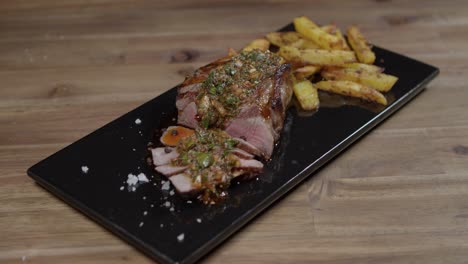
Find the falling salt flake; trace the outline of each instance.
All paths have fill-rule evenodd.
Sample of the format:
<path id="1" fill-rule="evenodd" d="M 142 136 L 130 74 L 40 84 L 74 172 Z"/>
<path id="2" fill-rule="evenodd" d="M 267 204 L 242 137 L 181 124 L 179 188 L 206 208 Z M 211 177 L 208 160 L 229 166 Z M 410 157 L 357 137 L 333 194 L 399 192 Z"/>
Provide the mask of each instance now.
<path id="1" fill-rule="evenodd" d="M 164 182 L 161 188 L 161 190 L 169 190 L 170 188 L 170 183 L 171 182 L 168 181 Z"/>
<path id="2" fill-rule="evenodd" d="M 89 168 L 86 166 L 81 166 L 81 168 L 82 172 L 86 174 L 87 172 L 88 174 Z"/>
<path id="3" fill-rule="evenodd" d="M 142 123 L 142 122 L 138 117 L 135 121 L 135 125 L 136 123 L 138 125 Z"/>
<path id="4" fill-rule="evenodd" d="M 143 196 L 142 199 L 145 200 L 146 200 L 146 196 Z"/>
<path id="5" fill-rule="evenodd" d="M 27 258 L 26 256 L 22 256 L 22 259 L 21 257 L 22 262 L 24 262 L 28 259 Z"/>
<path id="6" fill-rule="evenodd" d="M 260 179 L 257 177 L 256 180 L 257 181 Z"/>
<path id="7" fill-rule="evenodd" d="M 146 216 L 148 212 L 146 210 L 145 212 L 144 210 L 143 215 Z"/>
<path id="8" fill-rule="evenodd" d="M 169 208 L 171 205 L 172 204 L 168 201 L 166 201 L 164 205 L 165 207 Z"/>
<path id="9" fill-rule="evenodd" d="M 124 186 L 121 186 L 120 189 L 122 192 L 124 190 Z"/>
<path id="10" fill-rule="evenodd" d="M 139 225 L 139 227 L 142 227 L 144 224 L 144 222 L 140 222 Z"/>
<path id="11" fill-rule="evenodd" d="M 174 190 L 171 190 L 169 194 L 171 195 L 171 196 L 175 194 Z"/>
<path id="12" fill-rule="evenodd" d="M 187 203 L 190 204 L 193 202 L 191 200 L 187 200 Z"/>
<path id="13" fill-rule="evenodd" d="M 184 233 L 181 233 L 181 234 L 177 236 L 178 243 L 179 242 L 183 242 L 184 240 Z"/>
<path id="14" fill-rule="evenodd" d="M 145 174 L 143 173 L 139 173 L 138 176 L 137 175 L 139 181 L 142 182 L 149 182 L 149 181 Z"/>
<path id="15" fill-rule="evenodd" d="M 198 218 L 195 220 L 199 223 L 201 223 L 203 221 L 199 218 Z"/>

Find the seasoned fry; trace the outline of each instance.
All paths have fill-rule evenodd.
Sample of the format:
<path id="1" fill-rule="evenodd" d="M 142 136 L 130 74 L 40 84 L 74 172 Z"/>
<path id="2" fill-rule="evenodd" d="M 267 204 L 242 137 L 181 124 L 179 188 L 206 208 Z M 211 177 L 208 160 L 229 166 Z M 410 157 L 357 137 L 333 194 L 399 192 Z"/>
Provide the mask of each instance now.
<path id="1" fill-rule="evenodd" d="M 353 26 L 349 27 L 347 32 L 348 36 L 348 40 L 351 46 L 355 52 L 360 62 L 368 64 L 373 64 L 375 60 L 375 55 L 372 51 L 370 47 L 367 43 L 367 41 L 357 27 Z"/>
<path id="2" fill-rule="evenodd" d="M 328 33 L 334 35 L 339 38 L 340 41 L 336 47 L 336 49 L 347 50 L 351 50 L 348 45 L 345 39 L 342 34 L 340 29 L 335 26 L 337 25 L 331 24 L 323 26 L 321 28 Z"/>
<path id="3" fill-rule="evenodd" d="M 331 49 L 340 49 L 341 44 L 340 43 L 340 39 L 337 37 L 328 33 L 316 25 L 314 22 L 303 16 L 302 17 L 298 17 L 294 19 L 294 24 L 296 31 L 306 38 L 311 40 L 318 44 L 321 48 L 330 50 Z"/>
<path id="4" fill-rule="evenodd" d="M 250 51 L 255 49 L 259 49 L 260 50 L 265 51 L 269 48 L 269 44 L 270 44 L 268 40 L 261 38 L 260 39 L 256 39 L 243 48 L 244 51 Z"/>
<path id="5" fill-rule="evenodd" d="M 355 97 L 363 99 L 369 101 L 376 102 L 383 105 L 387 105 L 387 101 L 384 95 L 377 91 L 369 87 L 350 81 L 322 81 L 315 84 L 315 88 L 322 90 L 347 96 Z"/>
<path id="6" fill-rule="evenodd" d="M 294 72 L 296 79 L 300 80 L 308 78 L 319 71 L 320 71 L 321 67 L 320 66 L 308 65 L 303 67 L 302 67 L 295 70 Z"/>
<path id="7" fill-rule="evenodd" d="M 322 71 L 321 74 L 323 77 L 329 80 L 342 80 L 353 81 L 373 88 L 381 92 L 386 92 L 390 90 L 396 82 L 397 82 L 398 78 L 394 76 L 382 73 L 374 72 L 363 71 L 358 69 L 348 68 L 341 68 L 331 67 Z"/>
<path id="8" fill-rule="evenodd" d="M 317 89 L 313 86 L 311 82 L 307 80 L 306 80 L 294 83 L 293 88 L 294 93 L 299 102 L 299 103 L 304 110 L 313 110 L 318 108 L 319 104 L 319 99 Z"/>
<path id="9" fill-rule="evenodd" d="M 375 72 L 380 73 L 384 71 L 384 69 L 375 65 L 360 63 L 348 63 L 343 65 L 342 66 L 342 67 L 365 71 L 370 72 Z"/>
<path id="10" fill-rule="evenodd" d="M 280 48 L 279 53 L 280 56 L 285 57 L 286 61 L 299 62 L 305 65 L 311 64 L 316 65 L 341 65 L 346 63 L 355 62 L 356 58 L 354 53 L 350 51 L 332 50 L 308 49 L 302 50 L 292 47 L 286 46 Z"/>
<path id="11" fill-rule="evenodd" d="M 271 43 L 279 47 L 288 46 L 289 46 L 306 49 L 304 48 L 320 48 L 316 43 L 310 40 L 303 38 L 299 33 L 295 32 L 271 32 L 266 35 L 266 39 Z"/>
<path id="12" fill-rule="evenodd" d="M 286 46 L 290 46 L 299 48 L 302 44 L 303 42 L 303 38 L 296 32 L 271 32 L 266 35 L 266 39 L 271 43 L 279 47 Z"/>

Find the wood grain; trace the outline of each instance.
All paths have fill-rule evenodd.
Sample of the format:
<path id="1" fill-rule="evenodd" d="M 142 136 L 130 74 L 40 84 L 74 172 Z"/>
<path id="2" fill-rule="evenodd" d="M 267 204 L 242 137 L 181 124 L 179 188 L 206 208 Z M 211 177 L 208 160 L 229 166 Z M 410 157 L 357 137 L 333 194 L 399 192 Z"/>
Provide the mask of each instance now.
<path id="1" fill-rule="evenodd" d="M 421 95 L 307 181 L 204 259 L 208 263 L 465 263 L 468 257 L 468 92 L 466 88 L 468 63 L 468 3 L 464 1 L 324 1 L 216 1 L 82 0 L 60 1 L 51 0 L 31 1 L 18 0 L 0 2 L 0 232 L 0 263 L 152 263 L 148 258 L 37 186 L 24 172 L 29 166 L 180 82 L 186 73 L 224 54 L 228 47 L 239 48 L 253 38 L 283 26 L 295 16 L 307 15 L 322 23 L 333 21 L 342 27 L 358 24 L 371 41 L 379 45 L 440 67 L 442 73 Z"/>

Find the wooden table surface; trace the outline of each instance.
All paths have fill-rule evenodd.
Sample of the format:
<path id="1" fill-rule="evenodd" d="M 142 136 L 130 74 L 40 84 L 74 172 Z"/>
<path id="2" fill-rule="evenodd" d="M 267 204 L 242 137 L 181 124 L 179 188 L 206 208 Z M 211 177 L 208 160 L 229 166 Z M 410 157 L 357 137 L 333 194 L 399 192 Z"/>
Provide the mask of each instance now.
<path id="1" fill-rule="evenodd" d="M 468 1 L 458 1 L 325 1 L 178 1 L 108 0 L 32 1 L 19 0 L 0 2 L 0 263 L 151 263 L 147 257 L 36 185 L 24 172 L 29 166 L 179 83 L 188 72 L 225 54 L 229 47 L 240 48 L 251 39 L 287 24 L 293 17 L 304 14 L 321 23 L 335 21 L 341 28 L 357 23 L 371 41 L 381 46 L 440 67 L 442 73 L 421 95 L 312 177 L 203 260 L 211 263 L 468 263 L 468 253 L 468 77 Z"/>

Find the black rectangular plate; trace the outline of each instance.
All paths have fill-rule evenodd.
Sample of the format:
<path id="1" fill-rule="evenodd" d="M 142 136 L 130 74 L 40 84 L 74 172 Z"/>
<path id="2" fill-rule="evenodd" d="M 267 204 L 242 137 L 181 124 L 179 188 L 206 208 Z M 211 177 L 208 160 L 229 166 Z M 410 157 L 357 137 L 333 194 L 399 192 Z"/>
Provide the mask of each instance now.
<path id="1" fill-rule="evenodd" d="M 161 263 L 193 263 L 211 250 L 303 180 L 417 95 L 439 72 L 437 68 L 378 47 L 373 47 L 377 57 L 376 64 L 384 67 L 387 73 L 398 76 L 399 80 L 391 91 L 386 95 L 390 105 L 384 107 L 340 96 L 321 93 L 321 108 L 311 116 L 300 112 L 293 106 L 288 110 L 284 131 L 271 161 L 266 166 L 265 172 L 255 180 L 232 185 L 226 202 L 217 205 L 207 206 L 195 201 L 188 203 L 185 199 L 161 190 L 162 175 L 155 174 L 147 164 L 147 144 L 154 139 L 154 131 L 171 123 L 176 112 L 175 105 L 176 88 L 170 90 L 106 125 L 31 167 L 27 173 L 46 189 L 51 192 Z M 129 173 L 137 174 L 143 172 L 151 181 L 140 185 L 135 191 L 128 190 L 125 182 Z M 89 167 L 88 173 L 82 173 L 81 166 Z M 178 241 L 177 237 L 183 233 L 184 241 Z M 293 30 L 289 24 L 283 31 Z M 135 124 L 136 119 L 142 120 L 141 124 Z M 165 206 L 166 201 L 170 203 L 170 207 Z"/>

